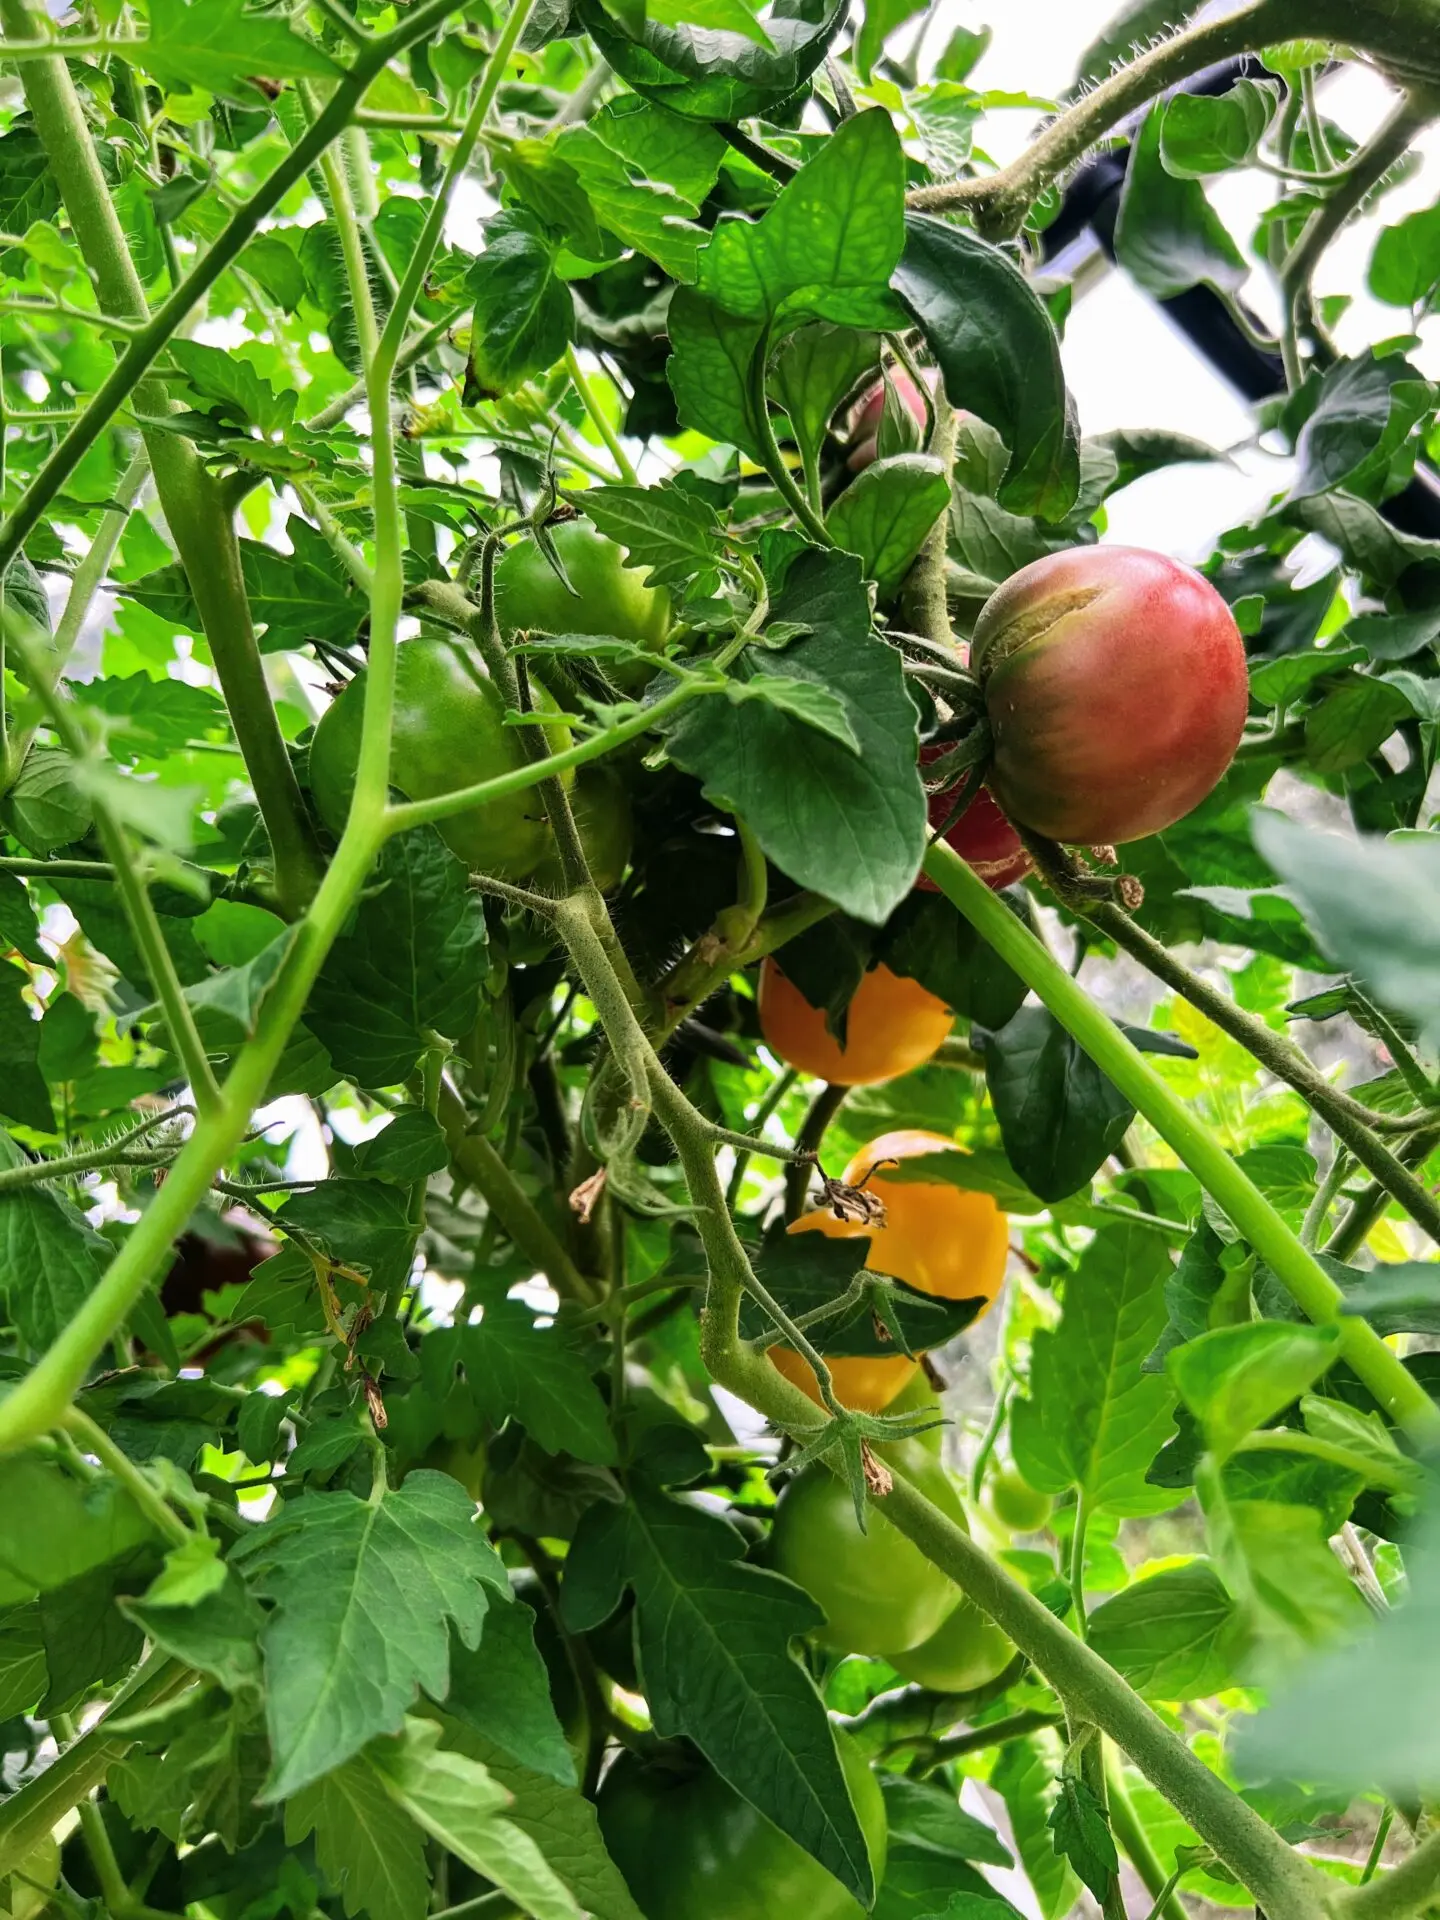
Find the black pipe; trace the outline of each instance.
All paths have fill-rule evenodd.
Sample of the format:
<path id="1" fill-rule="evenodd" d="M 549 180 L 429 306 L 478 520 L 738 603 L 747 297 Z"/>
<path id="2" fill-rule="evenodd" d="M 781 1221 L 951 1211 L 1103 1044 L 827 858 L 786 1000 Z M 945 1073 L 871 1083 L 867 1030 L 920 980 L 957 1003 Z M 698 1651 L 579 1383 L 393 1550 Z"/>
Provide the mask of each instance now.
<path id="1" fill-rule="evenodd" d="M 1282 357 L 1257 347 L 1236 322 L 1223 300 L 1209 287 L 1200 285 L 1155 304 L 1224 380 L 1251 405 L 1286 391 Z M 1079 169 L 1071 179 L 1058 214 L 1040 236 L 1041 260 L 1051 261 L 1089 231 L 1111 261 L 1115 261 L 1114 233 L 1128 166 L 1129 149 L 1104 151 Z M 1440 477 L 1430 467 L 1418 464 L 1407 487 L 1380 504 L 1379 513 L 1401 532 L 1440 540 Z M 1258 77 L 1264 70 L 1252 54 L 1209 68 L 1185 83 L 1184 91 L 1207 95 L 1221 94 L 1243 77 Z"/>

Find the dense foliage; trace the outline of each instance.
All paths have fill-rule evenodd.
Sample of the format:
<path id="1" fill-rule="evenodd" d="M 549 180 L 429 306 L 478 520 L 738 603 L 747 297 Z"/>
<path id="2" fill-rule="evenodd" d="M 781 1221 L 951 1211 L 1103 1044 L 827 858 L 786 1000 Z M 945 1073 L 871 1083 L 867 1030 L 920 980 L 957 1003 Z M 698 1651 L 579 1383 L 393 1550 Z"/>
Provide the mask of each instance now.
<path id="1" fill-rule="evenodd" d="M 1431 1480 L 1440 1425 L 1440 844 L 1429 799 L 1440 721 L 1439 394 L 1414 357 L 1440 298 L 1440 207 L 1382 224 L 1368 272 L 1394 333 L 1347 355 L 1312 278 L 1341 227 L 1413 170 L 1413 140 L 1440 111 L 1438 0 L 1259 0 L 1188 25 L 1185 0 L 1129 7 L 1006 167 L 987 156 L 987 117 L 1018 102 L 970 83 L 986 35 L 938 29 L 914 0 L 91 0 L 68 16 L 0 0 L 4 665 L 0 798 L 0 1915 L 225 1920 L 534 1916 L 534 1920 L 1003 1920 L 996 1870 L 1018 1868 L 1034 1913 L 1374 1920 L 1440 1910 L 1440 1502 Z M 1087 437 L 1066 394 L 1064 329 L 1077 286 L 1044 256 L 1075 170 L 1100 151 L 1124 174 L 1112 249 L 1144 295 L 1211 313 L 1274 382 L 1255 419 L 1276 490 L 1195 572 L 1103 541 L 1109 497 L 1161 468 L 1225 455 L 1147 424 Z M 1393 106 L 1362 145 L 1324 112 L 1324 76 L 1348 60 L 1380 68 Z M 1269 191 L 1253 232 L 1228 231 L 1206 183 L 1242 169 Z M 1274 341 L 1238 297 L 1257 260 L 1279 290 Z"/>

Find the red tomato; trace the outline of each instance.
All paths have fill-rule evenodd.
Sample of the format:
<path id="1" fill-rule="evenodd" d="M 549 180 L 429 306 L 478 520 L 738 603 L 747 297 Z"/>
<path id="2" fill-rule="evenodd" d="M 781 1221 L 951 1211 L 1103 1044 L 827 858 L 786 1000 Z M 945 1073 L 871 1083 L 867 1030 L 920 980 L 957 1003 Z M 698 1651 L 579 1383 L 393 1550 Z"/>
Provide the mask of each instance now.
<path id="1" fill-rule="evenodd" d="M 1025 877 L 1031 871 L 1031 860 L 1014 828 L 986 786 L 982 789 L 944 839 L 992 889 L 1000 890 Z M 928 798 L 928 817 L 931 830 L 939 832 L 962 798 L 970 776 L 964 774 L 959 781 Z M 944 747 L 925 747 L 920 754 L 922 769 L 946 751 Z M 916 885 L 922 890 L 938 891 L 934 882 L 922 873 Z"/>
<path id="2" fill-rule="evenodd" d="M 871 465 L 877 455 L 879 430 L 884 408 L 884 380 L 875 383 L 857 404 L 852 413 L 849 428 L 851 447 L 847 462 L 850 470 L 857 473 Z M 923 430 L 926 418 L 926 403 L 921 391 L 903 368 L 891 369 L 891 381 L 901 401 Z"/>
<path id="3" fill-rule="evenodd" d="M 1161 831 L 1197 806 L 1220 782 L 1241 738 L 1248 702 L 1245 649 L 1229 606 L 1210 584 L 1190 569 L 1159 553 L 1100 545 L 1053 554 L 1024 567 L 997 590 L 979 615 L 971 645 L 971 665 L 981 683 L 996 745 L 988 783 L 1011 818 L 1055 840 L 1082 845 L 1122 844 Z"/>

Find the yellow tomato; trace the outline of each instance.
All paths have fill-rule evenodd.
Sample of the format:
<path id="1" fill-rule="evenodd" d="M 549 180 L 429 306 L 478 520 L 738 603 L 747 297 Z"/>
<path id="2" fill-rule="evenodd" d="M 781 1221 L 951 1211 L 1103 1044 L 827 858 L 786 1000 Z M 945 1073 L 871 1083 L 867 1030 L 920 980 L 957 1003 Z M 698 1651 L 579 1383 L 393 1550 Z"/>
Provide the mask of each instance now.
<path id="1" fill-rule="evenodd" d="M 865 974 L 850 1003 L 843 1049 L 827 1029 L 825 1012 L 810 1005 L 772 959 L 764 960 L 759 978 L 758 1003 L 762 1034 L 771 1052 L 793 1067 L 835 1084 L 856 1085 L 889 1080 L 928 1062 L 951 1031 L 952 1017 L 946 1005 L 914 980 L 897 975 L 881 963 Z"/>

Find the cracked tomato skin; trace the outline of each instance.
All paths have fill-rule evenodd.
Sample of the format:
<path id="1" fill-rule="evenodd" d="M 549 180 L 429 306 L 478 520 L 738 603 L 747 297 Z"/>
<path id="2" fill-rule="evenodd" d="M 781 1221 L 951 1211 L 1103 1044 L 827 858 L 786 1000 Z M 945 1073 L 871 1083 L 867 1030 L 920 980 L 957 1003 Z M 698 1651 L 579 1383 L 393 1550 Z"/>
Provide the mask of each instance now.
<path id="1" fill-rule="evenodd" d="M 886 1178 L 880 1163 L 954 1150 L 954 1140 L 920 1130 L 900 1130 L 868 1142 L 845 1169 L 842 1180 L 883 1200 L 886 1220 L 880 1228 L 838 1218 L 826 1208 L 817 1208 L 791 1224 L 788 1233 L 818 1232 L 832 1238 L 871 1238 L 865 1266 L 943 1299 L 980 1299 L 977 1320 L 995 1300 L 1003 1283 L 1009 1252 L 1008 1219 L 990 1195 L 963 1190 L 945 1182 L 905 1182 Z M 916 1374 L 916 1362 L 898 1353 L 893 1356 L 837 1358 L 830 1363 L 836 1394 L 844 1406 L 875 1413 L 887 1407 Z M 818 1402 L 818 1389 L 809 1363 L 786 1347 L 772 1347 L 769 1357 L 781 1372 Z"/>
<path id="2" fill-rule="evenodd" d="M 404 642 L 396 651 L 395 705 L 390 772 L 392 783 L 410 800 L 433 798 L 518 769 L 527 763 L 521 730 L 504 724 L 505 702 L 465 647 L 440 638 L 422 637 Z M 436 830 L 470 869 L 519 881 L 530 877 L 555 845 L 536 789 L 532 787 L 439 821 Z M 321 819 L 337 834 L 343 831 L 358 764 L 366 674 L 362 670 L 333 702 L 318 723 L 309 751 L 309 781 Z M 559 722 L 543 728 L 552 754 L 571 745 L 570 730 Z M 554 698 L 532 674 L 529 685 L 537 709 L 558 712 Z M 561 776 L 568 788 L 573 782 L 573 772 Z"/>
<path id="3" fill-rule="evenodd" d="M 597 1797 L 599 1824 L 606 1847 L 647 1920 L 863 1920 L 863 1909 L 829 1872 L 746 1801 L 704 1762 L 681 1759 L 676 1767 L 623 1752 L 608 1772 Z M 884 1875 L 888 1823 L 879 1784 L 856 1744 L 837 1730 L 836 1745 L 866 1843 L 877 1887 Z"/>
<path id="4" fill-rule="evenodd" d="M 931 1640 L 961 1601 L 960 1589 L 896 1528 L 874 1502 L 867 1505 L 866 1530 L 861 1532 L 849 1488 L 824 1465 L 816 1462 L 790 1479 L 777 1505 L 770 1541 L 770 1565 L 807 1591 L 827 1617 L 814 1638 L 839 1651 L 890 1658 Z M 960 1527 L 969 1530 L 963 1507 L 950 1478 L 928 1449 L 909 1439 L 875 1448 L 878 1456 L 899 1471 Z"/>
<path id="5" fill-rule="evenodd" d="M 1053 840 L 1084 846 L 1123 844 L 1159 832 L 1192 811 L 1219 784 L 1240 741 L 1249 700 L 1244 644 L 1226 601 L 1202 576 L 1166 556 L 1145 550 L 1099 545 L 1049 555 L 1017 571 L 986 603 L 974 629 L 969 660 L 981 684 L 996 747 L 987 783 L 1010 818 Z"/>
<path id="6" fill-rule="evenodd" d="M 815 1077 L 840 1085 L 869 1084 L 897 1077 L 929 1061 L 950 1032 L 953 1017 L 944 1003 L 914 980 L 896 974 L 882 963 L 866 971 L 850 1003 L 845 1045 L 843 1049 L 827 1029 L 825 1013 L 811 1005 L 771 957 L 762 962 L 757 995 L 761 1029 L 766 1045 L 777 1058 Z"/>

